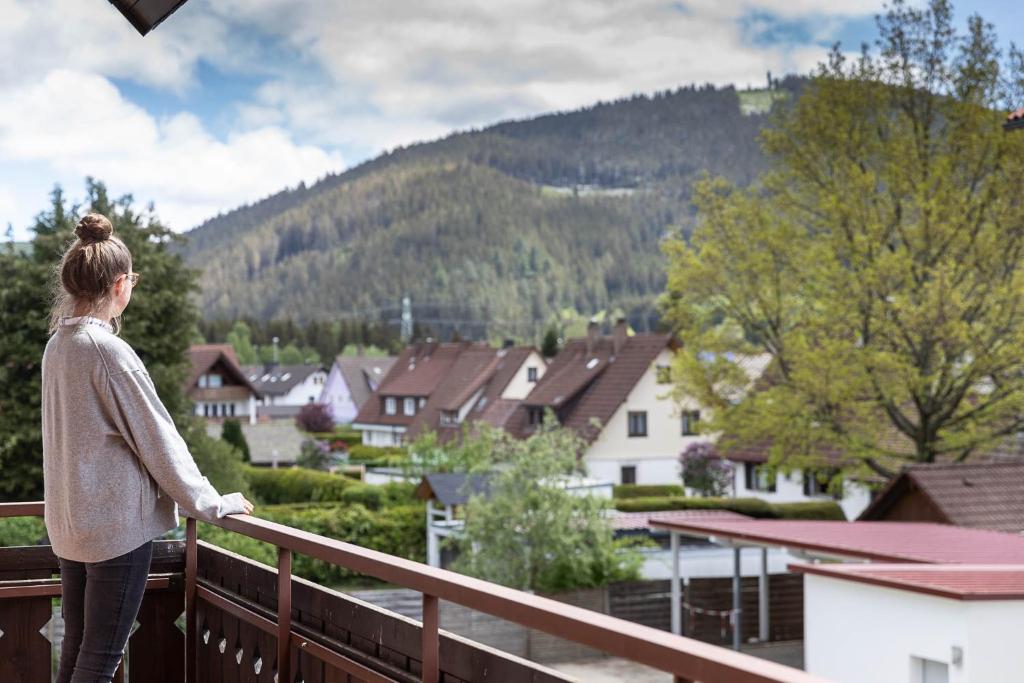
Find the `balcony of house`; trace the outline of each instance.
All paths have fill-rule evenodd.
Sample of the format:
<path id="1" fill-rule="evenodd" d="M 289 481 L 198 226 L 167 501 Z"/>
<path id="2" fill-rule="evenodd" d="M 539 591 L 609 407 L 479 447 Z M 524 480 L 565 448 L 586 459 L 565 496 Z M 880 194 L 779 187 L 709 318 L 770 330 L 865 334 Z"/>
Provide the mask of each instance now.
<path id="1" fill-rule="evenodd" d="M 218 521 L 217 526 L 276 547 L 277 567 L 269 567 L 197 540 L 197 521 L 187 518 L 185 540 L 157 541 L 146 594 L 116 680 L 143 683 L 165 681 L 200 683 L 227 681 L 349 682 L 456 683 L 506 681 L 549 683 L 572 681 L 570 676 L 439 629 L 439 605 L 444 600 L 665 672 L 668 681 L 809 683 L 820 679 L 779 664 L 520 591 L 252 517 L 231 516 Z M 53 601 L 61 595 L 58 562 L 49 546 L 0 547 L 0 681 L 7 683 L 41 683 L 52 680 L 52 633 Z M 410 619 L 292 575 L 292 560 L 297 553 L 421 593 L 423 620 Z M 0 503 L 0 517 L 43 516 L 43 503 Z"/>

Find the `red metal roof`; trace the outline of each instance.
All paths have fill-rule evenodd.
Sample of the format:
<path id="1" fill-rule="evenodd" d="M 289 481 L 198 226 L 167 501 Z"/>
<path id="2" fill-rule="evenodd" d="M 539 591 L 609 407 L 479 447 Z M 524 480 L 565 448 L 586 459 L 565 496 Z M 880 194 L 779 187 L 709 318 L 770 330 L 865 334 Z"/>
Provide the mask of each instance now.
<path id="1" fill-rule="evenodd" d="M 824 564 L 814 565 L 801 563 L 788 566 L 791 571 L 825 576 L 962 600 L 1024 600 L 1024 565 L 935 565 L 905 564 Z"/>
<path id="2" fill-rule="evenodd" d="M 900 522 L 769 520 L 674 521 L 659 514 L 651 516 L 651 526 L 703 537 L 714 537 L 760 545 L 779 546 L 826 555 L 864 559 L 881 562 L 941 564 L 1024 564 L 1024 536 L 993 531 L 929 523 Z"/>

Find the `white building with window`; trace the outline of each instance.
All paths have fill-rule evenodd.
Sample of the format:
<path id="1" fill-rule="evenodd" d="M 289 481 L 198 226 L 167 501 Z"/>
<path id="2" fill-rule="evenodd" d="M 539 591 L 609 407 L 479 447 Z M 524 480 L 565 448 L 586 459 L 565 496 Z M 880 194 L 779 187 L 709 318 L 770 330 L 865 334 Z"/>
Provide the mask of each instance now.
<path id="1" fill-rule="evenodd" d="M 1022 680 L 1024 649 L 1016 645 L 1024 618 L 1024 567 L 1017 565 L 961 565 L 822 564 L 816 565 L 792 565 L 791 569 L 804 573 L 805 621 L 804 655 L 806 672 L 842 683 L 873 681 L 920 683 L 1008 683 Z"/>

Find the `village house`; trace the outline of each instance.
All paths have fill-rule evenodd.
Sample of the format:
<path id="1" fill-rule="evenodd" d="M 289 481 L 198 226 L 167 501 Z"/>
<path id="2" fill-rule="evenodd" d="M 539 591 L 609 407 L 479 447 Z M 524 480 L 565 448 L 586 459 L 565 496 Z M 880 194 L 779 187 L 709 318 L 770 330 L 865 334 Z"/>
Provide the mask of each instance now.
<path id="1" fill-rule="evenodd" d="M 597 323 L 591 323 L 586 337 L 569 340 L 562 351 L 550 362 L 547 372 L 504 425 L 513 434 L 525 438 L 537 430 L 549 410 L 562 426 L 574 429 L 588 444 L 583 457 L 589 475 L 597 479 L 617 483 L 659 484 L 680 482 L 679 455 L 688 444 L 709 439 L 699 434 L 700 411 L 696 404 L 679 406 L 670 395 L 671 363 L 677 344 L 670 334 L 628 334 L 625 321 L 618 321 L 610 335 L 601 335 Z"/>
<path id="2" fill-rule="evenodd" d="M 394 356 L 384 357 L 346 356 L 339 355 L 335 359 L 324 383 L 323 389 L 317 402 L 327 405 L 335 424 L 345 424 L 353 422 L 362 407 L 378 388 L 396 360 Z"/>
<path id="3" fill-rule="evenodd" d="M 397 359 L 372 397 L 364 403 L 353 423 L 354 428 L 361 430 L 364 444 L 383 447 L 401 445 L 428 431 L 436 431 L 442 440 L 454 438 L 464 422 L 482 421 L 502 428 L 533 386 L 545 376 L 546 363 L 534 347 L 518 347 L 507 344 L 499 349 L 482 344 L 464 342 L 454 343 L 425 342 L 407 347 Z"/>
<path id="4" fill-rule="evenodd" d="M 328 372 L 319 364 L 281 365 L 273 363 L 241 366 L 248 380 L 263 397 L 257 408 L 258 418 L 265 419 L 294 418 L 303 405 L 317 402 L 323 391 Z"/>
<path id="5" fill-rule="evenodd" d="M 190 346 L 189 353 L 191 372 L 184 385 L 184 390 L 188 398 L 193 401 L 195 414 L 216 422 L 231 417 L 246 418 L 251 425 L 257 421 L 257 404 L 263 396 L 239 365 L 233 347 L 229 344 L 198 344 Z"/>

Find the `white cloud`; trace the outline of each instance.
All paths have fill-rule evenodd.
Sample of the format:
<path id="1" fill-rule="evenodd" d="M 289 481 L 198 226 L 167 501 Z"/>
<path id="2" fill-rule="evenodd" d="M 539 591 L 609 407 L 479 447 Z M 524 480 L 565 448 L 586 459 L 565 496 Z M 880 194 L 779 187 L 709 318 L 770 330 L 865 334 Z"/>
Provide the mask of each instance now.
<path id="1" fill-rule="evenodd" d="M 296 145 L 286 131 L 272 125 L 229 135 L 225 141 L 214 139 L 193 114 L 185 113 L 159 120 L 123 98 L 111 83 L 98 75 L 57 69 L 37 83 L 14 90 L 0 108 L 0 159 L 12 162 L 46 162 L 60 178 L 90 175 L 106 181 L 113 191 L 130 191 L 139 201 L 155 201 L 158 214 L 177 231 L 188 228 L 213 215 L 302 181 L 308 182 L 342 168 L 342 158 L 316 147 Z M 0 195 L 11 190 L 7 187 L 0 187 Z"/>

